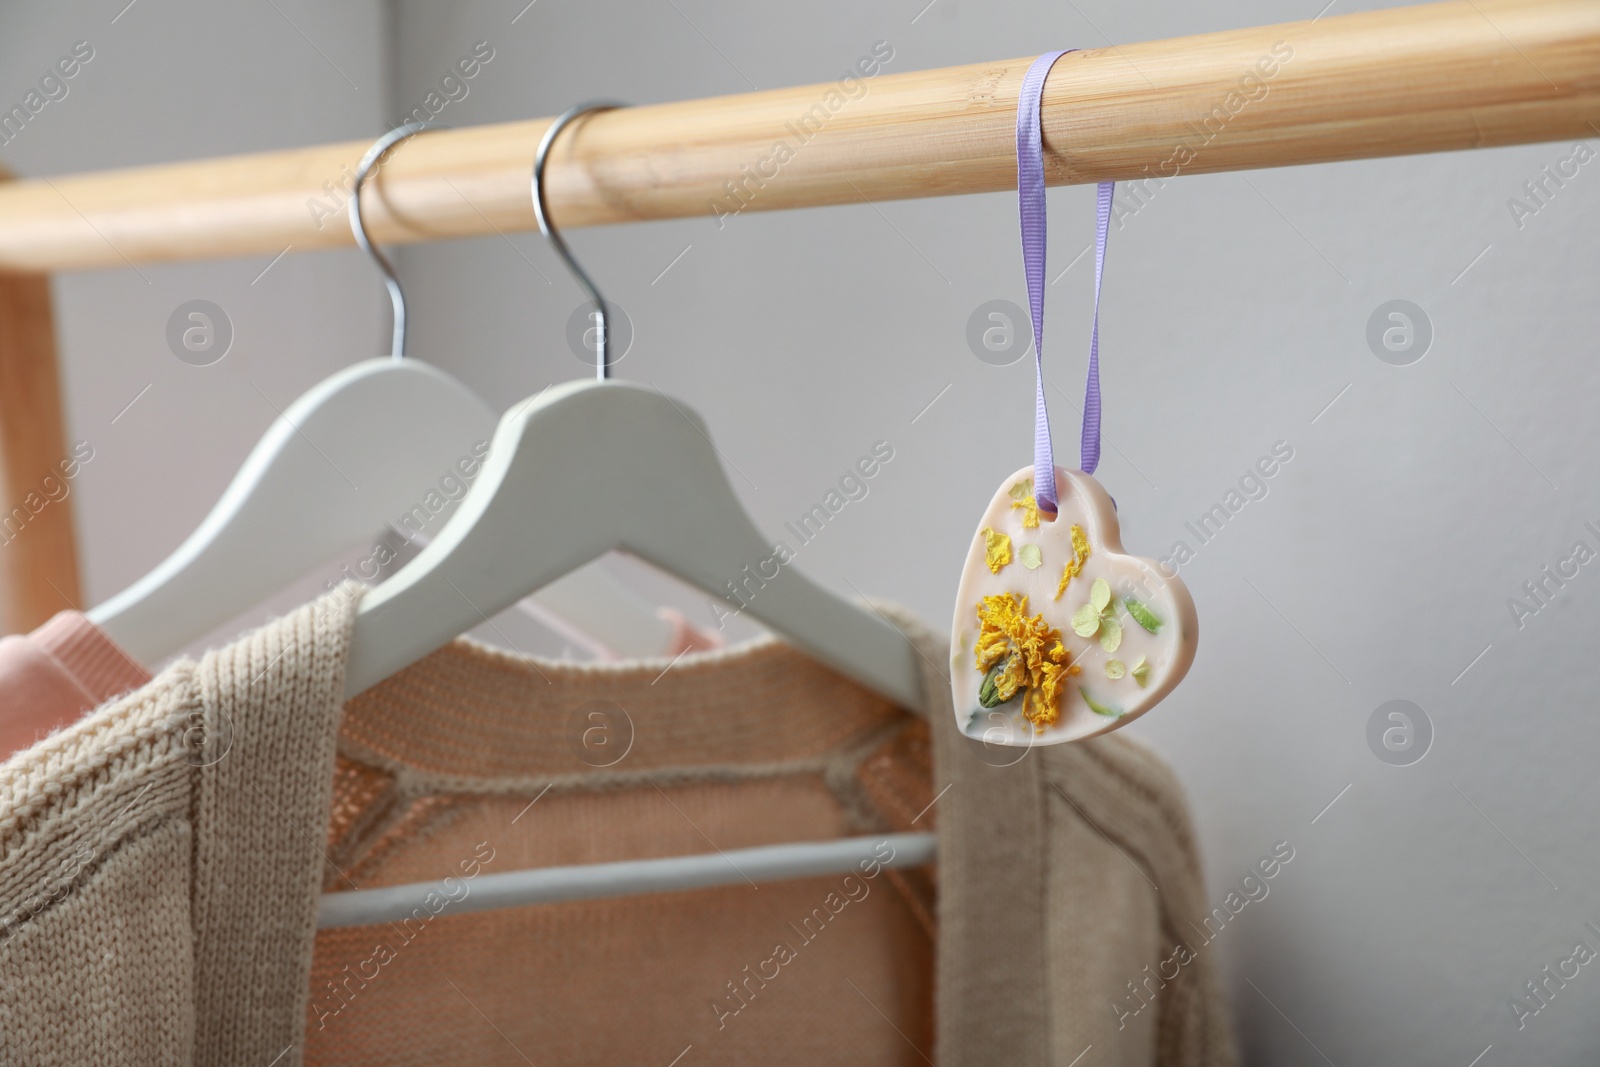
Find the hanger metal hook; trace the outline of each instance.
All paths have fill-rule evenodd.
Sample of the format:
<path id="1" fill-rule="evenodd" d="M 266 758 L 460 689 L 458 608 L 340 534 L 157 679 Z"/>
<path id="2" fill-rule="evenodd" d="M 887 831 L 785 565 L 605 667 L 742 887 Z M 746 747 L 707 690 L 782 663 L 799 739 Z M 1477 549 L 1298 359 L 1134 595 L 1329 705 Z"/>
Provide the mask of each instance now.
<path id="1" fill-rule="evenodd" d="M 348 204 L 351 228 L 357 244 L 371 257 L 383 274 L 393 308 L 393 326 L 391 358 L 398 360 L 404 358 L 407 332 L 406 302 L 399 280 L 391 262 L 369 239 L 362 216 L 361 190 L 370 172 L 386 152 L 398 142 L 425 130 L 447 128 L 438 123 L 417 122 L 400 125 L 379 138 L 363 156 L 356 170 L 354 188 Z"/>
<path id="2" fill-rule="evenodd" d="M 588 295 L 594 306 L 597 318 L 596 373 L 598 380 L 605 381 L 609 375 L 610 332 L 608 328 L 608 314 L 603 296 L 573 255 L 564 239 L 549 218 L 543 179 L 549 152 L 561 130 L 578 117 L 595 112 L 625 108 L 625 103 L 607 100 L 595 100 L 576 104 L 557 117 L 543 134 L 536 152 L 532 174 L 532 196 L 535 215 L 541 234 L 549 239 L 569 271 Z"/>

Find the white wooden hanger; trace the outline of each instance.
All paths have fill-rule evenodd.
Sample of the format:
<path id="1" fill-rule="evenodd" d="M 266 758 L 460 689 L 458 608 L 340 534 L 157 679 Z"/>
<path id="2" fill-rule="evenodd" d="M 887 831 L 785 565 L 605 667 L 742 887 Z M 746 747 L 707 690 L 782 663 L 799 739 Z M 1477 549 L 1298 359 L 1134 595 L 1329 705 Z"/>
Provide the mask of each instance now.
<path id="1" fill-rule="evenodd" d="M 882 616 L 833 594 L 796 571 L 784 553 L 758 531 L 731 487 L 703 422 L 683 406 L 650 387 L 610 381 L 606 302 L 548 220 L 541 179 L 550 146 L 563 126 L 580 115 L 621 105 L 589 102 L 570 109 L 548 127 L 536 153 L 532 186 L 538 224 L 593 302 L 597 313 L 596 381 L 557 385 L 513 408 L 499 422 L 481 475 L 443 530 L 399 573 L 364 596 L 355 620 L 346 675 L 347 697 L 363 691 L 520 600 L 612 549 L 628 551 L 745 611 L 856 682 L 907 707 L 921 705 L 919 658 L 907 638 Z"/>
<path id="2" fill-rule="evenodd" d="M 425 364 L 373 359 L 339 372 L 306 392 L 273 423 L 204 521 L 167 559 L 133 585 L 88 612 L 88 617 L 139 662 L 154 664 L 206 634 L 394 522 L 423 499 L 463 459 L 473 460 L 473 443 L 483 441 L 494 416 L 484 403 L 449 376 Z M 395 432 L 375 433 L 376 415 Z"/>
<path id="3" fill-rule="evenodd" d="M 357 240 L 382 269 L 395 312 L 391 358 L 368 360 L 330 376 L 297 399 L 269 428 L 204 521 L 166 560 L 130 587 L 88 612 L 88 617 L 138 661 L 156 663 L 401 519 L 431 493 L 444 502 L 440 518 L 456 503 L 438 491 L 441 478 L 461 479 L 460 462 L 478 463 L 472 450 L 493 435 L 495 412 L 457 380 L 432 366 L 404 359 L 407 307 L 392 265 L 368 239 L 361 215 L 361 187 L 372 167 L 393 144 L 430 126 L 417 123 L 401 126 L 378 140 L 359 164 L 350 205 L 351 225 Z M 613 579 L 591 571 L 571 578 L 580 588 L 566 590 L 559 603 L 601 602 L 627 622 L 594 634 L 626 653 L 659 653 L 671 628 Z M 571 620 L 588 631 L 596 620 Z"/>
<path id="4" fill-rule="evenodd" d="M 404 569 L 366 594 L 356 615 L 346 673 L 346 696 L 362 692 L 544 586 L 612 549 L 625 550 L 726 601 L 729 613 L 743 610 L 859 684 L 909 708 L 921 705 L 918 655 L 902 632 L 870 609 L 848 602 L 802 575 L 754 525 L 734 494 L 701 419 L 654 388 L 623 382 L 579 381 L 555 386 L 503 416 L 481 473 L 445 527 Z"/>
<path id="5" fill-rule="evenodd" d="M 614 548 L 629 552 L 727 601 L 729 611 L 744 610 L 840 673 L 905 707 L 921 707 L 923 698 L 918 653 L 903 634 L 875 610 L 849 602 L 805 577 L 761 534 L 736 498 L 703 422 L 687 408 L 649 387 L 607 380 L 606 304 L 547 220 L 540 181 L 548 148 L 561 128 L 581 113 L 615 105 L 577 105 L 552 123 L 540 144 L 534 167 L 534 203 L 540 226 L 588 292 L 600 316 L 596 381 L 564 383 L 515 407 L 500 419 L 483 471 L 445 527 L 404 569 L 365 595 L 354 620 L 346 677 L 346 697 L 362 692 L 566 573 Z M 497 884 L 497 907 L 547 900 L 558 884 L 566 899 L 707 884 L 742 875 L 724 853 L 624 864 L 610 874 L 596 869 L 580 875 L 578 888 L 559 868 L 509 872 Z M 860 850 L 881 837 L 842 842 L 781 845 L 760 850 L 767 877 L 798 877 L 853 869 Z M 322 908 L 344 909 L 342 922 L 364 921 L 422 886 L 325 895 Z M 913 835 L 914 854 L 924 862 L 932 855 L 931 835 Z"/>
<path id="6" fill-rule="evenodd" d="M 332 375 L 301 396 L 271 425 L 204 521 L 169 557 L 136 583 L 89 612 L 87 616 L 136 659 L 153 665 L 393 523 L 422 501 L 444 476 L 460 477 L 457 461 L 476 461 L 471 450 L 491 432 L 495 413 L 464 386 L 438 369 L 402 358 L 406 331 L 405 304 L 391 265 L 367 240 L 361 217 L 360 189 L 370 169 L 391 145 L 425 127 L 414 123 L 390 132 L 374 144 L 360 164 L 349 213 L 356 238 L 382 268 L 394 306 L 394 343 L 391 359 L 370 359 Z"/>

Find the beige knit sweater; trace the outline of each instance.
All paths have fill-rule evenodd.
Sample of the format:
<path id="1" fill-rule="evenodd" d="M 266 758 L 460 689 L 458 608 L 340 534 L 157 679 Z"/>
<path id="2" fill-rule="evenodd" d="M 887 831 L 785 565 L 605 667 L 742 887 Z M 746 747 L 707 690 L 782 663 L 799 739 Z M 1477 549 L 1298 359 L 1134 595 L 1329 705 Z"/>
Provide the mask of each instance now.
<path id="1" fill-rule="evenodd" d="M 991 753 L 954 730 L 941 639 L 887 608 L 926 661 L 926 709 L 893 709 L 775 640 L 666 662 L 589 667 L 525 660 L 461 640 L 341 708 L 340 693 L 356 592 L 348 586 L 193 662 L 188 661 L 0 766 L 0 1064 L 275 1065 L 345 1062 L 612 1062 L 657 1048 L 632 1035 L 683 1018 L 693 1063 L 804 1061 L 1036 1065 L 1229 1065 L 1236 1054 L 1206 949 L 1168 980 L 1155 974 L 1206 906 L 1192 831 L 1175 781 L 1153 756 L 1121 735 L 1033 751 Z M 489 870 L 630 853 L 736 847 L 755 831 L 782 840 L 929 826 L 940 839 L 936 881 L 909 873 L 858 906 L 854 933 L 821 937 L 772 983 L 734 985 L 787 901 L 819 900 L 828 882 L 668 894 L 599 910 L 586 902 L 440 917 L 412 944 L 408 931 L 315 931 L 321 892 L 437 878 L 439 856 L 495 856 Z M 569 744 L 591 706 L 629 709 L 627 757 L 611 764 Z M 668 1063 L 685 1042 L 672 1033 L 654 1035 Z M 370 955 L 373 941 L 400 947 L 394 963 Z"/>

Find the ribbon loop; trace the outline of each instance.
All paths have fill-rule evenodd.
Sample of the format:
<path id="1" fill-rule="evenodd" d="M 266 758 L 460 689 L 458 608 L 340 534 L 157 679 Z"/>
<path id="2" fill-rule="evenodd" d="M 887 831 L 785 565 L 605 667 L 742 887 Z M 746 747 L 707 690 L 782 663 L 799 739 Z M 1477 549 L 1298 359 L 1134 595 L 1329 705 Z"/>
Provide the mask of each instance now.
<path id="1" fill-rule="evenodd" d="M 1058 510 L 1052 445 L 1045 394 L 1042 361 L 1047 216 L 1040 116 L 1042 89 L 1052 65 L 1072 48 L 1040 55 L 1026 72 L 1019 97 L 1016 141 L 1017 151 L 1019 211 L 1025 273 L 1033 331 L 1036 372 L 1036 400 L 1034 446 L 1034 496 L 1039 509 L 1052 515 Z M 1098 183 L 1093 327 L 1083 415 L 1080 465 L 1084 473 L 1092 474 L 1099 462 L 1101 409 L 1098 355 L 1098 316 L 1104 261 L 1115 182 Z"/>

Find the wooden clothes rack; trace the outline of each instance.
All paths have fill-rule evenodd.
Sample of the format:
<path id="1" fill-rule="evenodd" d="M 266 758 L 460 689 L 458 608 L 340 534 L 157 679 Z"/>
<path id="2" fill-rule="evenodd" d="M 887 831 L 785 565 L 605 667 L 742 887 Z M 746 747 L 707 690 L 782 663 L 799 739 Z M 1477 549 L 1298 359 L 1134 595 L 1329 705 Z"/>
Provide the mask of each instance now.
<path id="1" fill-rule="evenodd" d="M 1043 135 L 1049 184 L 1165 179 L 1191 174 L 1590 137 L 1600 134 L 1600 0 L 1451 0 L 1441 3 L 1077 52 L 1057 62 L 1042 96 Z M 604 112 L 586 117 L 555 145 L 546 179 L 552 217 L 563 227 L 1014 189 L 1016 97 L 1030 58 L 995 62 Z M 61 414 L 46 274 L 54 271 L 314 250 L 353 244 L 341 207 L 356 163 L 371 142 L 359 142 L 0 184 L 0 531 L 15 517 L 22 528 L 0 548 L 5 629 L 27 629 L 79 597 L 70 497 L 20 517 L 28 493 L 68 450 Z M 529 190 L 533 151 L 549 119 L 429 132 L 396 148 L 373 180 L 364 213 L 374 240 L 396 244 L 535 229 Z M 333 209 L 321 216 L 307 206 L 320 200 Z"/>

